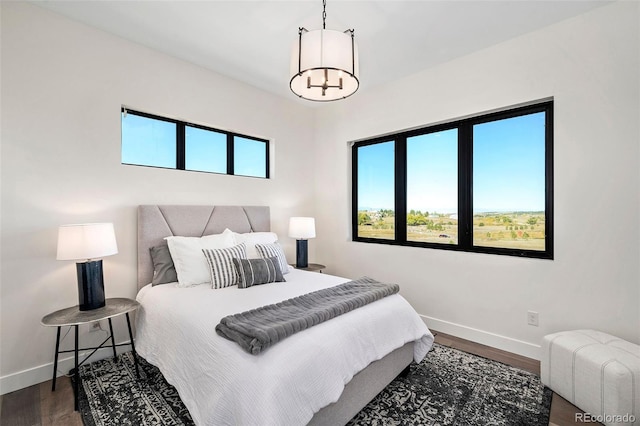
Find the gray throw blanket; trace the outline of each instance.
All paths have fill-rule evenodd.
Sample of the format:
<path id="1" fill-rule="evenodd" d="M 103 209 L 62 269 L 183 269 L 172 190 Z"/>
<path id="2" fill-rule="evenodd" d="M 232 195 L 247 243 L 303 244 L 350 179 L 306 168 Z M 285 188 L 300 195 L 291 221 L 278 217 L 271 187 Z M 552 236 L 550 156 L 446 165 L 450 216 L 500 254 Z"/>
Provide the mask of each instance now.
<path id="1" fill-rule="evenodd" d="M 216 327 L 216 331 L 220 336 L 236 342 L 247 352 L 256 355 L 285 338 L 293 334 L 398 292 L 400 287 L 396 284 L 384 284 L 367 277 L 359 279 L 303 295 L 274 304 L 237 314 L 224 317 Z"/>

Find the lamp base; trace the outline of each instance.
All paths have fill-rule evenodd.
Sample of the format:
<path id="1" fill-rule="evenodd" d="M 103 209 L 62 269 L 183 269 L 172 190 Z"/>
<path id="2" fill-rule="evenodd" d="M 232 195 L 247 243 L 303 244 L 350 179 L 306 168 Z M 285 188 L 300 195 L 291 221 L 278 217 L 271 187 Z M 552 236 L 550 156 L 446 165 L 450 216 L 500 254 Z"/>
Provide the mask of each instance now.
<path id="1" fill-rule="evenodd" d="M 308 240 L 297 240 L 296 245 L 296 268 L 308 268 Z"/>
<path id="2" fill-rule="evenodd" d="M 76 263 L 78 284 L 79 306 L 79 311 L 86 311 L 96 309 L 105 306 L 105 298 L 103 277 L 102 260 L 90 261 L 80 263 Z"/>

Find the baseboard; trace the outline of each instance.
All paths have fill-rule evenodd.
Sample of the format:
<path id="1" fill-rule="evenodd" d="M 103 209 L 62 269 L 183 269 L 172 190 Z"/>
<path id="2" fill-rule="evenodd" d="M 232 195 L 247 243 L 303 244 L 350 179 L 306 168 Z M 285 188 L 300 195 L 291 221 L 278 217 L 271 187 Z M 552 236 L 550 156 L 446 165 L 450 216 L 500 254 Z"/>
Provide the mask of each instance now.
<path id="1" fill-rule="evenodd" d="M 540 361 L 540 353 L 541 347 L 538 345 L 512 338 L 485 331 L 424 315 L 420 315 L 429 328 L 454 336 L 489 346 Z"/>
<path id="2" fill-rule="evenodd" d="M 34 385 L 47 381 L 52 379 L 53 371 L 53 362 L 8 375 L 0 377 L 0 395 L 2 395 Z M 64 354 L 68 357 L 60 357 L 58 361 L 58 377 L 65 375 L 69 371 L 74 368 L 75 364 L 73 355 Z M 107 346 L 95 352 L 90 359 L 91 362 L 106 358 L 114 355 L 111 346 Z M 115 351 L 119 354 L 132 350 L 130 346 L 117 346 Z M 79 352 L 80 363 L 90 352 L 86 351 L 84 352 Z M 129 341 L 118 344 L 128 345 Z"/>

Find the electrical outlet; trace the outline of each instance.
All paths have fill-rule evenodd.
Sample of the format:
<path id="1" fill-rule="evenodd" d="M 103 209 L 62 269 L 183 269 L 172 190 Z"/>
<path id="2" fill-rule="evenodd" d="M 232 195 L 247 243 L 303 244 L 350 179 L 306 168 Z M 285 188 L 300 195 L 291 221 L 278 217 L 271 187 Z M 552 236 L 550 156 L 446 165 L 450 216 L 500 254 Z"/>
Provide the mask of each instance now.
<path id="1" fill-rule="evenodd" d="M 90 332 L 100 331 L 101 329 L 101 323 L 98 321 L 91 323 L 90 328 Z"/>
<path id="2" fill-rule="evenodd" d="M 539 312 L 529 311 L 527 313 L 527 321 L 528 325 L 535 326 L 539 326 Z"/>

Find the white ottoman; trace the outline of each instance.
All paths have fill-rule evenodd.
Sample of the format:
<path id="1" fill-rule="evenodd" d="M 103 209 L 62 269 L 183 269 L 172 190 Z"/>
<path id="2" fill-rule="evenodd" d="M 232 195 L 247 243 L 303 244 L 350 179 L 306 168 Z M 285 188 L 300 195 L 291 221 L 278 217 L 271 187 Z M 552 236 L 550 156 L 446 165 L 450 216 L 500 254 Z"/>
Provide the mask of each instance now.
<path id="1" fill-rule="evenodd" d="M 554 391 L 584 411 L 589 418 L 608 425 L 640 425 L 640 346 L 601 332 L 590 330 L 577 330 L 550 334 L 543 338 L 541 366 L 541 381 Z"/>

